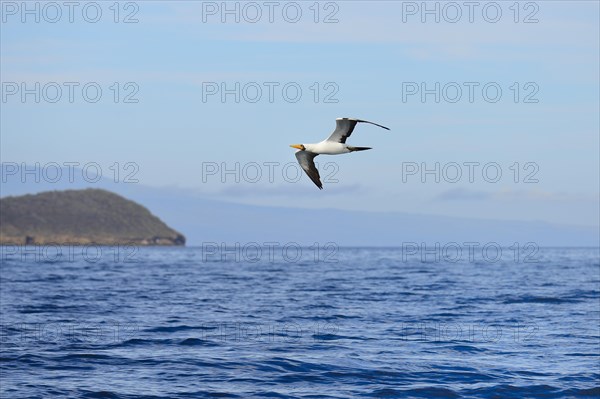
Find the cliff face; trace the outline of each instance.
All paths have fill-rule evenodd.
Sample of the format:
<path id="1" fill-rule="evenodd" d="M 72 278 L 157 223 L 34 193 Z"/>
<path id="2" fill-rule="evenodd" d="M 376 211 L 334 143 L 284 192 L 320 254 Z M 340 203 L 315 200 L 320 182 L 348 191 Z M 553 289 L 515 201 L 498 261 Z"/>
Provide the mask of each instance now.
<path id="1" fill-rule="evenodd" d="M 185 237 L 165 224 L 141 205 L 108 191 L 97 189 L 54 191 L 36 194 L 2 198 L 0 202 L 0 244 L 84 244 L 93 243 L 103 245 L 129 244 L 142 245 L 185 245 Z"/>

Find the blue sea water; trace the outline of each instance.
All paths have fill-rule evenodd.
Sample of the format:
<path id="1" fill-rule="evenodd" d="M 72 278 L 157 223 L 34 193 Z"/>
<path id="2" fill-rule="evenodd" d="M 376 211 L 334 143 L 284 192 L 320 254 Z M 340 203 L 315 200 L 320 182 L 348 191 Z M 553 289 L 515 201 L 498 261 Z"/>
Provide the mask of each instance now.
<path id="1" fill-rule="evenodd" d="M 215 252 L 215 248 L 96 248 L 97 253 L 81 254 L 82 248 L 61 249 L 62 257 L 53 256 L 51 247 L 41 251 L 4 246 L 0 274 L 0 392 L 2 398 L 84 397 L 89 398 L 191 398 L 195 397 L 264 398 L 443 398 L 466 397 L 497 398 L 583 398 L 600 396 L 600 257 L 598 248 L 540 248 L 532 259 L 506 248 L 499 259 L 478 256 L 453 259 L 394 248 L 305 248 L 300 255 L 274 250 L 267 253 L 242 248 Z"/>

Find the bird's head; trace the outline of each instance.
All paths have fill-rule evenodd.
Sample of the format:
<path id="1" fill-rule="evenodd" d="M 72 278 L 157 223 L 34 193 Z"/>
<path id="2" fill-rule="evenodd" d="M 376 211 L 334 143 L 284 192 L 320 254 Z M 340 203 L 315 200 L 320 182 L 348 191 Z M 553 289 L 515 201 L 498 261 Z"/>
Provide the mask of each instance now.
<path id="1" fill-rule="evenodd" d="M 304 145 L 302 144 L 292 144 L 294 145 L 290 145 L 290 147 L 295 148 L 299 150 L 304 151 L 306 149 Z"/>

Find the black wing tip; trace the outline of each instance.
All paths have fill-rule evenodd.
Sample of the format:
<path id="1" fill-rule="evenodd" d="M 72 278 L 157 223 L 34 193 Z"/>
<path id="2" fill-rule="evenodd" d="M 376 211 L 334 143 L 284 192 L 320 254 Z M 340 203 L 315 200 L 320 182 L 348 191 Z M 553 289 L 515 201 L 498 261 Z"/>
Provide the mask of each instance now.
<path id="1" fill-rule="evenodd" d="M 324 189 L 323 188 L 322 184 L 319 180 L 319 182 L 313 180 L 314 185 L 320 190 Z"/>
<path id="2" fill-rule="evenodd" d="M 387 127 L 376 123 L 365 120 L 358 119 L 354 119 L 358 122 L 363 123 L 369 123 L 387 130 L 389 130 L 391 129 Z"/>

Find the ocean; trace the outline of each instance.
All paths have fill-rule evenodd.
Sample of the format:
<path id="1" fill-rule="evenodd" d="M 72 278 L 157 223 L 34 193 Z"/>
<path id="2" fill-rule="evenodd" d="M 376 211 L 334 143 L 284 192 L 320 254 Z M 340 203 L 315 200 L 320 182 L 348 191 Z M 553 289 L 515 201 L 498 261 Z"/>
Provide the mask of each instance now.
<path id="1" fill-rule="evenodd" d="M 118 247 L 3 247 L 0 274 L 0 397 L 5 398 L 81 397 L 86 398 L 359 398 L 363 397 L 406 398 L 584 398 L 600 396 L 600 256 L 598 248 L 503 248 L 499 255 L 476 251 L 455 256 L 433 248 L 337 248 L 334 244 L 313 247 L 254 245 L 150 248 Z"/>

